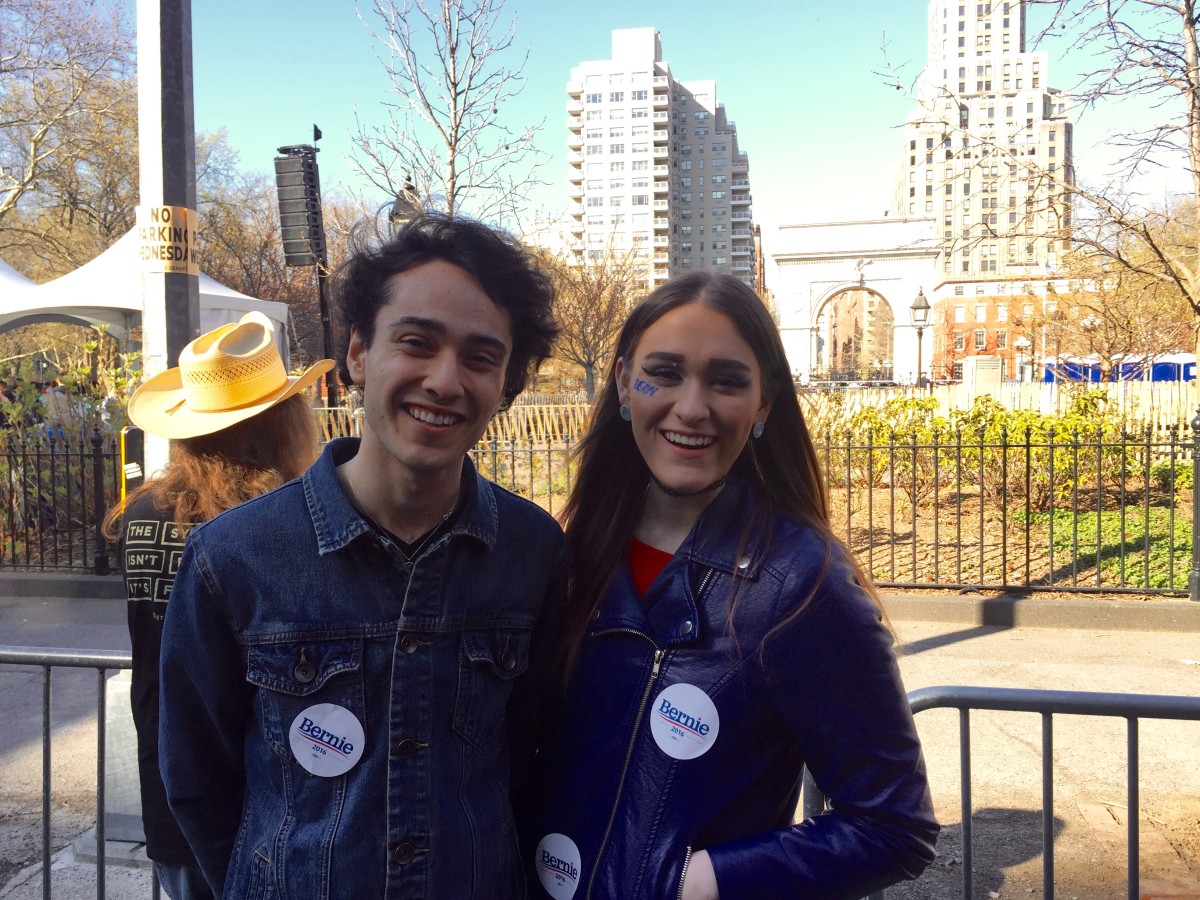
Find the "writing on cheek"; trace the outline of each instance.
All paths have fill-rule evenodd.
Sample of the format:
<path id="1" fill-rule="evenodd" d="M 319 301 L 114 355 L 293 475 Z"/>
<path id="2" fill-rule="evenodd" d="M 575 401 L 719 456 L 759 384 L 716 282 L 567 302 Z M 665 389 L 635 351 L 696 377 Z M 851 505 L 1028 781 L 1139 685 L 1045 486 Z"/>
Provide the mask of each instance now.
<path id="1" fill-rule="evenodd" d="M 653 396 L 658 392 L 658 388 L 646 382 L 639 378 L 636 378 L 633 385 L 634 389 L 639 392 L 649 396 Z"/>

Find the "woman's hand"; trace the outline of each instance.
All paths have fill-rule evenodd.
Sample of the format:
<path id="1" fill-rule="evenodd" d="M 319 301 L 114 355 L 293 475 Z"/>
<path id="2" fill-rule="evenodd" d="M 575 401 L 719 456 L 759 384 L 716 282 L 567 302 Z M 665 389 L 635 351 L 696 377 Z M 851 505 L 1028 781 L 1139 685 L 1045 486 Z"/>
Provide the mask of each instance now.
<path id="1" fill-rule="evenodd" d="M 719 900 L 719 892 L 714 870 L 709 856 L 706 851 L 701 850 L 692 854 L 683 882 L 681 896 L 682 900 Z"/>

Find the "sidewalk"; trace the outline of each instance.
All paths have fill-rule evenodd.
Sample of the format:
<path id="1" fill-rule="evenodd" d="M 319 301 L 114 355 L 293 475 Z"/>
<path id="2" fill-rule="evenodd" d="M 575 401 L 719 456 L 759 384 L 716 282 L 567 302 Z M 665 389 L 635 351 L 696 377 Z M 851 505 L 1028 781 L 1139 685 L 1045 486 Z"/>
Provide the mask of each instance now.
<path id="1" fill-rule="evenodd" d="M 1200 605 L 1178 600 L 1047 600 L 935 595 L 888 594 L 884 598 L 904 646 L 900 664 L 909 691 L 937 683 L 1200 695 Z M 1112 851 L 1085 817 L 1122 794 L 1123 742 L 1114 724 L 1068 717 L 1056 740 L 1056 815 L 1063 825 L 1056 842 L 1059 896 L 1093 900 L 1123 897 L 1123 855 Z M 976 889 L 1014 897 L 1040 885 L 1036 838 L 1023 854 L 990 855 L 977 843 L 995 827 L 1037 831 L 1038 776 L 1036 722 L 980 715 L 975 756 L 975 807 L 981 818 L 977 828 Z M 55 847 L 52 878 L 55 898 L 95 897 L 95 859 L 80 840 L 92 819 L 95 761 L 94 675 L 55 681 Z M 36 900 L 41 897 L 40 821 L 40 725 L 40 677 L 0 670 L 0 714 L 13 713 L 27 720 L 19 735 L 0 735 L 0 763 L 9 775 L 0 791 L 0 833 L 26 824 L 20 848 L 0 842 L 3 854 L 30 863 L 0 886 L 0 900 Z M 126 650 L 125 609 L 119 595 L 100 598 L 11 596 L 0 578 L 0 631 L 6 644 Z M 958 764 L 957 724 L 951 715 L 935 711 L 918 716 L 940 816 L 947 826 L 942 855 L 927 878 L 889 893 L 889 900 L 958 898 L 958 891 L 942 889 L 955 878 Z M 1165 795 L 1194 800 L 1200 813 L 1200 774 L 1193 755 L 1200 731 L 1193 723 L 1148 723 L 1143 732 L 1143 771 L 1154 773 L 1144 796 L 1157 820 L 1166 822 Z M 132 848 L 109 845 L 105 895 L 114 900 L 145 900 L 150 897 L 150 870 Z M 1181 858 L 1158 871 L 1144 855 L 1143 877 L 1198 877 Z M 87 589 L 93 596 L 110 591 L 103 582 Z M 20 798 L 10 794 L 17 783 L 30 786 Z M 66 724 L 60 723 L 60 705 L 69 707 Z M 1178 835 L 1157 825 L 1169 842 Z"/>

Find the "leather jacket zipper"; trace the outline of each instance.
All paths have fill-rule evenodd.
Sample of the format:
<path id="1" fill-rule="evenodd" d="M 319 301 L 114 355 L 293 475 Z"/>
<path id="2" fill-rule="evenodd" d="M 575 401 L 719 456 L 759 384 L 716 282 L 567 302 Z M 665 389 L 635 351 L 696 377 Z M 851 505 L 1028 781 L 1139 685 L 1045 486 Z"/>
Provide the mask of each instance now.
<path id="1" fill-rule="evenodd" d="M 612 832 L 632 758 L 635 742 L 651 693 L 667 651 L 654 644 L 655 650 L 651 672 L 644 686 L 642 695 L 630 734 L 618 784 L 609 818 L 593 864 L 592 874 L 589 879 L 585 900 L 591 900 L 594 883 L 599 871 L 599 865 Z M 617 632 L 634 634 L 652 642 L 654 641 L 642 632 L 631 629 L 620 628 L 596 632 L 595 635 Z M 707 568 L 696 592 L 696 598 L 700 597 L 714 572 L 713 568 Z M 690 861 L 691 847 L 687 853 Z"/>
<path id="2" fill-rule="evenodd" d="M 619 780 L 608 822 L 596 855 L 585 898 L 590 900 L 596 877 L 599 871 L 599 864 L 611 834 L 622 796 L 632 758 L 636 738 L 654 684 L 657 679 L 666 651 L 655 646 L 652 669 L 644 687 L 638 710 L 633 723 Z M 639 632 L 629 631 L 633 633 L 645 637 Z"/>

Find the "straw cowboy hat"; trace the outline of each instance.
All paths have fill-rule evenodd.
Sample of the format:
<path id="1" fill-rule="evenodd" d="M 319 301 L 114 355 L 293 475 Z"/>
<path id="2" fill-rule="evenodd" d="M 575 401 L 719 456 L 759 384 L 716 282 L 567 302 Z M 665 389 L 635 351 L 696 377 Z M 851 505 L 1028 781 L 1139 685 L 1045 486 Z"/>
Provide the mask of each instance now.
<path id="1" fill-rule="evenodd" d="M 146 432 L 172 440 L 212 434 L 260 413 L 305 389 L 335 365 L 332 359 L 319 360 L 299 376 L 288 376 L 274 341 L 272 324 L 262 313 L 249 312 L 239 322 L 226 324 L 191 341 L 180 354 L 179 365 L 150 378 L 135 391 L 128 404 L 128 417 Z"/>

